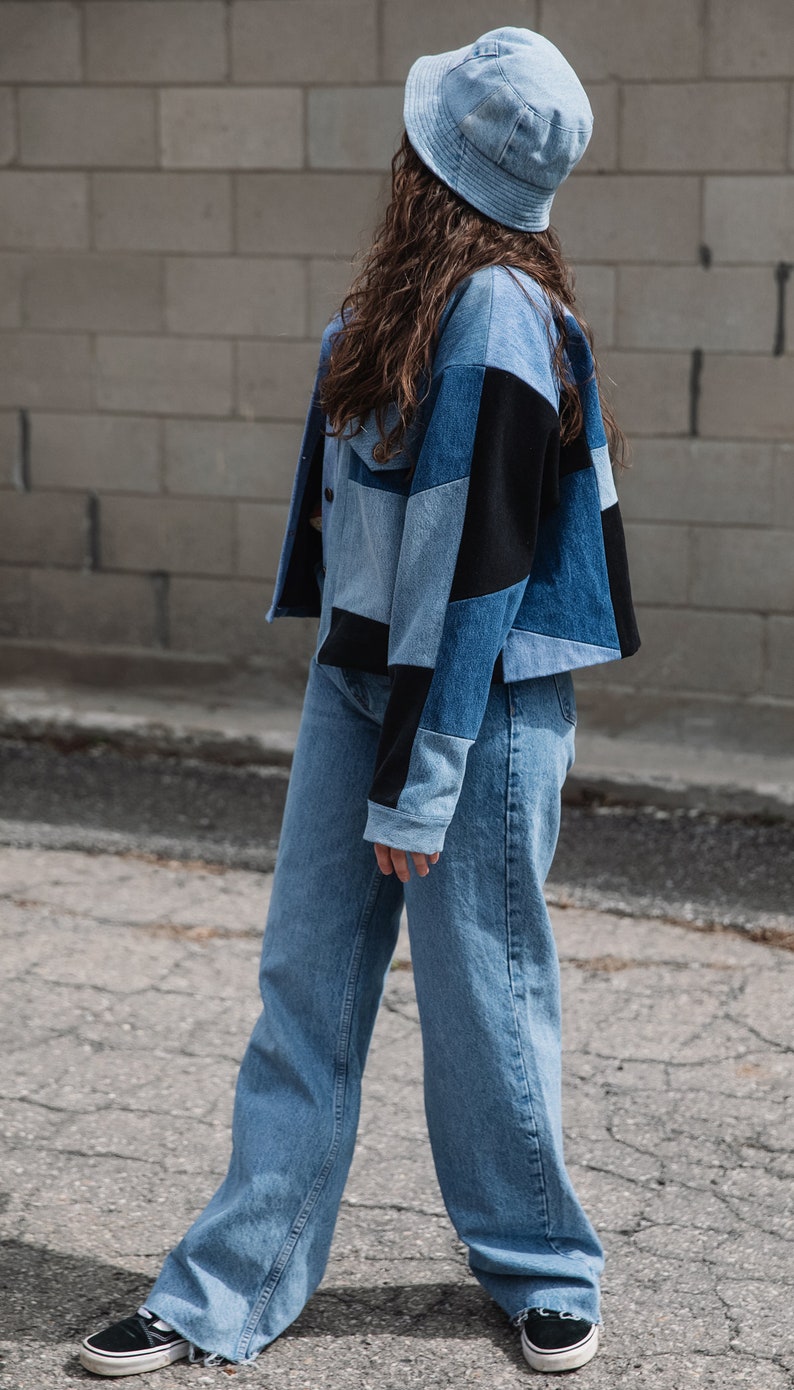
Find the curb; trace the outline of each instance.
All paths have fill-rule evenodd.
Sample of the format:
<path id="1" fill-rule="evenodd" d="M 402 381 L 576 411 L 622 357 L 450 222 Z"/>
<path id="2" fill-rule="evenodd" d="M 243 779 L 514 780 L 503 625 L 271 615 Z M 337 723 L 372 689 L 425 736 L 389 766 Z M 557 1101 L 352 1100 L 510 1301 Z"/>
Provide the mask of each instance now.
<path id="1" fill-rule="evenodd" d="M 258 766 L 288 767 L 291 763 L 295 741 L 294 736 L 271 730 L 262 735 L 239 733 L 186 724 L 160 722 L 134 716 L 106 718 L 75 715 L 37 715 L 25 718 L 0 709 L 0 739 L 42 744 L 57 752 L 65 754 L 105 749 L 130 757 L 156 757 L 179 760 L 190 759 L 229 767 Z"/>
<path id="2" fill-rule="evenodd" d="M 142 715 L 107 715 L 55 710 L 27 715 L 0 706 L 0 740 L 42 745 L 59 754 L 111 751 L 131 759 L 156 758 L 171 761 L 191 761 L 231 768 L 289 769 L 295 745 L 295 732 L 267 729 L 260 734 L 185 722 L 156 720 Z M 580 728 L 577 761 L 568 776 L 562 796 L 565 804 L 583 806 L 650 806 L 665 810 L 707 814 L 722 818 L 794 821 L 794 786 L 765 780 L 730 781 L 699 776 L 696 764 L 691 779 L 647 768 L 632 772 L 587 765 L 587 733 Z M 662 763 L 664 750 L 661 746 L 657 763 Z"/>
<path id="3" fill-rule="evenodd" d="M 623 773 L 577 771 L 575 766 L 569 774 L 563 793 L 563 800 L 566 804 L 584 806 L 649 806 L 664 810 L 707 814 L 723 819 L 762 820 L 771 822 L 794 821 L 794 788 L 786 784 L 719 782 L 694 779 L 686 781 L 670 775 L 648 773 L 640 776 Z"/>

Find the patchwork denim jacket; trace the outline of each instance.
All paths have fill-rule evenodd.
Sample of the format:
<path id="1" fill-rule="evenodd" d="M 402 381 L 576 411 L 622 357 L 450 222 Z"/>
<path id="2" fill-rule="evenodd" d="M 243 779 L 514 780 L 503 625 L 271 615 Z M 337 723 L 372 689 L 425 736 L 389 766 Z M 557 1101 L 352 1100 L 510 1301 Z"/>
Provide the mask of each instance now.
<path id="1" fill-rule="evenodd" d="M 364 838 L 418 853 L 440 850 L 457 801 L 469 749 L 477 736 L 492 681 L 512 682 L 619 659 L 635 652 L 639 644 L 632 603 L 622 526 L 589 346 L 572 315 L 566 363 L 579 385 L 585 423 L 576 440 L 560 445 L 559 388 L 551 368 L 550 303 L 538 283 L 525 272 L 491 265 L 472 273 L 455 288 L 442 314 L 428 393 L 407 435 L 402 454 L 383 465 L 371 453 L 380 436 L 370 415 L 351 438 L 327 437 L 318 395 L 340 316 L 327 325 L 306 422 L 268 622 L 285 615 L 319 616 L 316 661 L 389 675 L 390 690 L 370 792 Z M 310 512 L 322 498 L 322 532 L 309 525 Z"/>

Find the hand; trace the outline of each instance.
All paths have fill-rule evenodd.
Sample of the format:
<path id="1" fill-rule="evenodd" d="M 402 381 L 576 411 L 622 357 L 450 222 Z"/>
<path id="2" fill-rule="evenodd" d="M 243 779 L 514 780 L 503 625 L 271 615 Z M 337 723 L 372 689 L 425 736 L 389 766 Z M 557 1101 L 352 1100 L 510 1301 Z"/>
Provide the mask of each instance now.
<path id="1" fill-rule="evenodd" d="M 410 875 L 407 852 L 375 842 L 374 849 L 378 864 L 382 872 L 387 875 L 395 871 L 401 882 L 409 881 Z M 436 852 L 429 855 L 418 853 L 411 853 L 416 872 L 420 876 L 426 876 L 429 872 L 429 866 L 436 863 L 439 858 L 440 852 Z"/>

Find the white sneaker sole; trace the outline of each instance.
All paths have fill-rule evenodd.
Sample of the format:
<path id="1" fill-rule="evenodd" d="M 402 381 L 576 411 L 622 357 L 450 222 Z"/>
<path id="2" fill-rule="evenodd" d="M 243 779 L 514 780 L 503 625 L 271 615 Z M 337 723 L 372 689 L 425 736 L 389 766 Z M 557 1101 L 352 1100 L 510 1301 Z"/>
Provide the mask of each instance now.
<path id="1" fill-rule="evenodd" d="M 583 1340 L 571 1347 L 548 1351 L 536 1347 L 529 1342 L 523 1329 L 521 1335 L 521 1345 L 523 1354 L 530 1367 L 538 1372 L 553 1373 L 577 1369 L 586 1364 L 595 1356 L 599 1345 L 598 1324 L 593 1324 L 592 1328 Z"/>
<path id="2" fill-rule="evenodd" d="M 181 1340 L 167 1347 L 131 1353 L 114 1353 L 97 1351 L 82 1343 L 79 1350 L 79 1359 L 84 1368 L 95 1374 L 110 1377 L 118 1377 L 153 1371 L 167 1366 L 187 1356 L 189 1351 L 189 1341 Z"/>

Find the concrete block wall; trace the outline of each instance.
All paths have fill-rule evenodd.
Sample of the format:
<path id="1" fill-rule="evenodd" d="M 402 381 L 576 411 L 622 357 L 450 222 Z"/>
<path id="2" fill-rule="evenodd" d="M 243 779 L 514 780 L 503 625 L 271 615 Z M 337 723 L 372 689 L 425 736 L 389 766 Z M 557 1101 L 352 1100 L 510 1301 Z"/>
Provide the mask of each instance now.
<path id="1" fill-rule="evenodd" d="M 429 0 L 4 0 L 0 7 L 0 666 L 81 651 L 104 663 L 112 653 L 174 669 L 270 664 L 297 672 L 313 646 L 313 623 L 265 623 L 318 341 L 389 194 L 389 163 L 400 133 L 404 78 L 415 56 L 463 45 L 499 23 L 537 27 L 564 50 L 585 83 L 597 118 L 593 140 L 579 168 L 558 193 L 552 218 L 575 265 L 582 308 L 592 324 L 610 395 L 633 444 L 634 467 L 619 480 L 644 645 L 638 657 L 583 678 L 649 690 L 794 701 L 794 324 L 789 277 L 794 259 L 794 40 L 790 0 L 460 0 L 452 6 Z"/>

